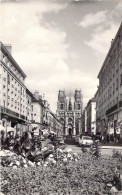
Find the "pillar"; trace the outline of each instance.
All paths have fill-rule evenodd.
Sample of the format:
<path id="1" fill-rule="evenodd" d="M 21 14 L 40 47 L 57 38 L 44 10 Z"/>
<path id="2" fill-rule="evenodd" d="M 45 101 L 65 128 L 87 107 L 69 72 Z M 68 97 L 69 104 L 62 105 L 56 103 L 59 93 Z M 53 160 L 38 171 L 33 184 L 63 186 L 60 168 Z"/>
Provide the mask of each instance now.
<path id="1" fill-rule="evenodd" d="M 65 119 L 65 135 L 68 135 L 67 124 L 67 116 Z"/>

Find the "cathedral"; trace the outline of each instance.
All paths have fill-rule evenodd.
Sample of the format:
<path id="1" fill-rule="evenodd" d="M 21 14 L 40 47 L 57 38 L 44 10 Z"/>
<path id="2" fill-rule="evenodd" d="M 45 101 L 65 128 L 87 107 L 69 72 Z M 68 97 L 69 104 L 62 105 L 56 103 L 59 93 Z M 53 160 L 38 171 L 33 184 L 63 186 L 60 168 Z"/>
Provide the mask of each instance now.
<path id="1" fill-rule="evenodd" d="M 81 119 L 83 103 L 82 104 L 83 98 L 81 92 L 81 90 L 75 90 L 74 95 L 75 96 L 71 96 L 71 91 L 69 95 L 63 90 L 59 90 L 57 106 L 57 118 L 59 119 L 63 126 L 63 135 L 66 136 L 76 136 L 74 135 L 80 134 L 81 130 Z"/>

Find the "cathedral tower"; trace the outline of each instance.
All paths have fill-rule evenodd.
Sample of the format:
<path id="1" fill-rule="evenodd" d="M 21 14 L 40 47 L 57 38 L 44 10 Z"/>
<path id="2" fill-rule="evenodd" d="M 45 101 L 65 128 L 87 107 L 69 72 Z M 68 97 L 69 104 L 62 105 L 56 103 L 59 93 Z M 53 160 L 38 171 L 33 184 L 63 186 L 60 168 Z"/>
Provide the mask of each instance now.
<path id="1" fill-rule="evenodd" d="M 74 97 L 71 97 L 71 91 L 70 94 L 69 94 L 62 90 L 59 90 L 58 96 L 57 109 L 57 118 L 59 119 L 63 126 L 63 135 L 66 136 L 71 136 L 71 137 L 76 135 L 80 133 L 81 132 L 80 125 L 81 121 L 82 107 L 82 96 L 81 91 L 77 90 L 75 90 Z"/>

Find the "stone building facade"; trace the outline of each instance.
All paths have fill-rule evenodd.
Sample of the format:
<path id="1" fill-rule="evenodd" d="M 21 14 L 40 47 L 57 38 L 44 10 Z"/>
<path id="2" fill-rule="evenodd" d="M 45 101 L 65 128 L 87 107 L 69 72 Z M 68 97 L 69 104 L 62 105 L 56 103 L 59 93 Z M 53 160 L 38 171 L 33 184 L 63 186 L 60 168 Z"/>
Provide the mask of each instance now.
<path id="1" fill-rule="evenodd" d="M 51 111 L 49 107 L 49 105 L 46 100 L 42 100 L 42 96 L 41 95 L 40 96 L 38 91 L 35 91 L 34 94 L 25 86 L 25 82 L 26 76 L 22 69 L 21 68 L 15 60 L 12 55 L 12 46 L 10 45 L 4 45 L 1 41 L 0 44 L 0 125 L 1 125 L 5 128 L 7 133 L 8 128 L 13 127 L 16 133 L 21 135 L 26 131 L 31 131 L 32 129 L 36 129 L 40 130 L 44 128 L 52 129 L 53 130 L 55 125 L 55 131 L 60 132 L 62 132 L 62 126 L 58 119 L 55 116 Z M 52 126 L 50 126 L 49 119 L 50 115 L 52 118 Z"/>
<path id="2" fill-rule="evenodd" d="M 86 132 L 90 135 L 96 135 L 96 102 L 95 98 L 91 98 L 93 99 L 90 99 L 86 107 L 86 113 L 87 111 L 86 116 L 87 116 L 86 119 L 87 117 L 86 122 Z"/>
<path id="3" fill-rule="evenodd" d="M 119 134 L 121 130 L 122 118 L 122 23 L 121 23 L 120 27 L 115 37 L 111 42 L 111 46 L 106 57 L 98 75 L 99 83 L 98 89 L 96 93 L 97 112 L 97 116 L 98 130 L 102 132 L 102 133 L 111 134 L 115 134 L 113 135 Z"/>
<path id="4" fill-rule="evenodd" d="M 60 121 L 63 126 L 63 132 L 64 136 L 71 135 L 75 136 L 81 132 L 81 123 L 82 107 L 83 107 L 82 102 L 82 98 L 83 100 L 82 94 L 80 90 L 75 90 L 74 97 L 71 97 L 71 93 L 69 96 L 65 91 L 62 90 L 59 90 L 57 106 L 57 117 Z"/>
<path id="5" fill-rule="evenodd" d="M 1 41 L 0 43 L 0 90 L 0 112 L 1 110 L 0 116 L 2 121 L 2 125 L 5 127 L 9 126 L 12 127 L 16 127 L 16 130 L 21 127 L 23 129 L 27 128 L 26 127 L 26 121 L 27 117 L 26 108 L 26 88 L 24 83 L 26 76 L 22 69 L 20 67 L 17 63 L 12 56 L 12 49 L 11 45 L 3 45 Z"/>

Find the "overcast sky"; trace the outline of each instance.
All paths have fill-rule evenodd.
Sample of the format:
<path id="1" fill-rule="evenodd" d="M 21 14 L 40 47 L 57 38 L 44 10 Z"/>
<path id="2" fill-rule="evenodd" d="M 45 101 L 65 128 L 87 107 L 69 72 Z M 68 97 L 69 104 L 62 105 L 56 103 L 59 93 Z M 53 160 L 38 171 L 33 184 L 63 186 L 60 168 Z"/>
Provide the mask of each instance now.
<path id="1" fill-rule="evenodd" d="M 111 40 L 114 38 L 122 20 L 122 1 L 116 0 L 100 0 L 94 1 L 90 0 L 82 1 L 61 0 L 49 1 L 44 0 L 42 1 L 14 2 L 1 3 L 0 8 L 0 13 L 1 17 L 0 24 L 1 29 L 0 36 L 1 41 L 5 44 L 9 43 L 12 44 L 12 55 L 23 70 L 27 76 L 25 84 L 33 92 L 35 90 L 39 90 L 40 94 L 44 94 L 50 105 L 51 109 L 55 112 L 57 104 L 58 93 L 59 89 L 71 90 L 73 95 L 73 90 L 77 89 L 81 89 L 83 94 L 83 104 L 85 106 L 89 99 L 93 97 L 97 89 L 98 81 L 97 76 L 111 44 Z"/>

